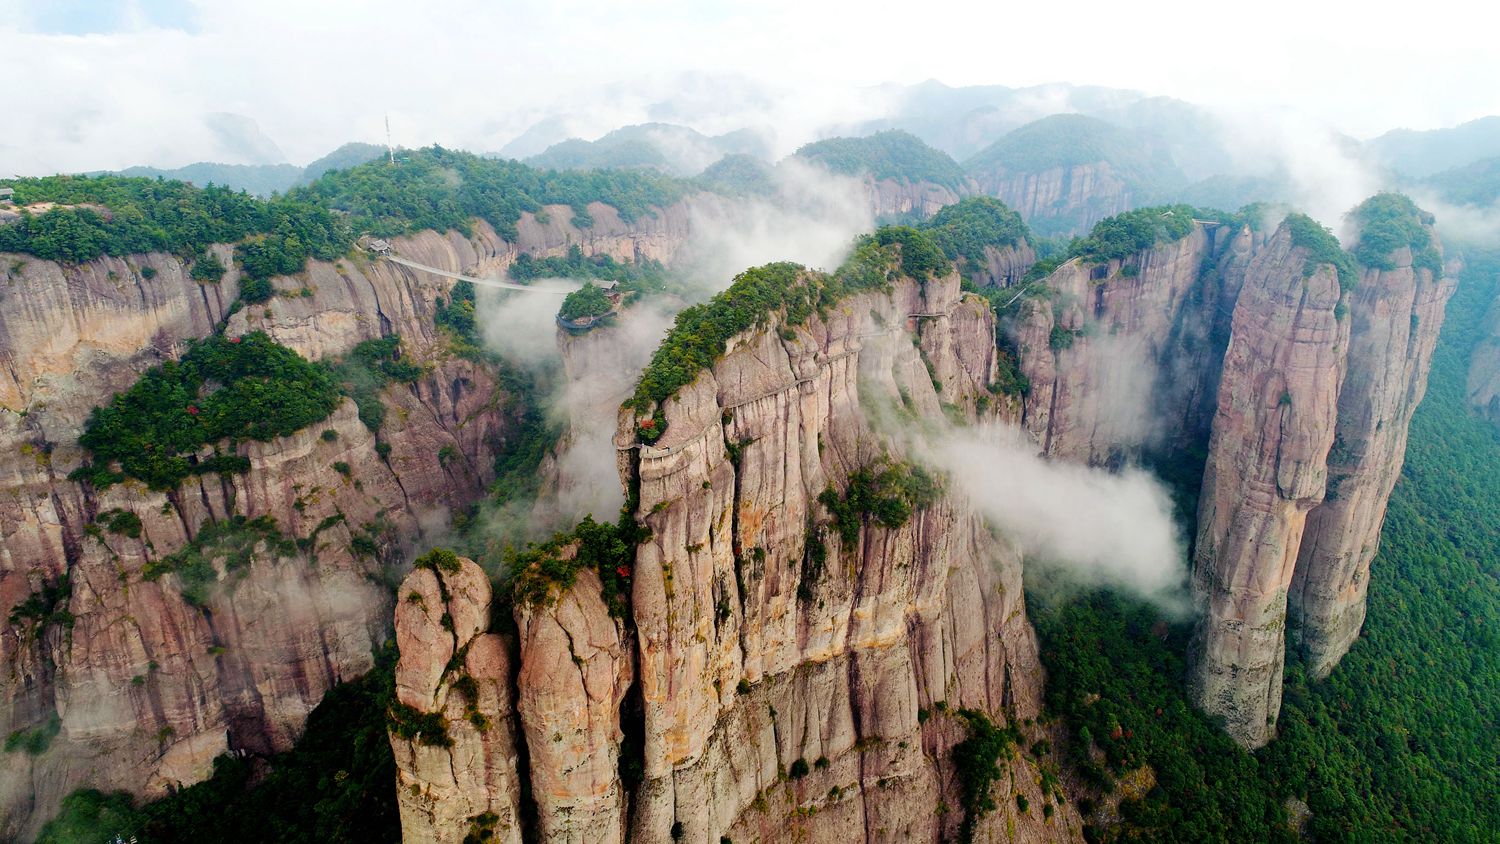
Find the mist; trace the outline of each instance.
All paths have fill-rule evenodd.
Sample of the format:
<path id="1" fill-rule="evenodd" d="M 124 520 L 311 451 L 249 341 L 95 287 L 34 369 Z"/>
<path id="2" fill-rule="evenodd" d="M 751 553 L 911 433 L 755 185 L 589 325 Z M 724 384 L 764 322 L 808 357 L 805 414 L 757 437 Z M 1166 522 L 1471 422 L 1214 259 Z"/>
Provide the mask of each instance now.
<path id="1" fill-rule="evenodd" d="M 1159 481 L 1146 471 L 1134 468 L 1111 472 L 1078 464 L 1046 460 L 1021 432 L 1000 425 L 970 429 L 949 429 L 919 450 L 923 461 L 943 471 L 955 486 L 991 524 L 1022 549 L 1028 571 L 1071 587 L 1116 589 L 1150 601 L 1172 615 L 1185 616 L 1189 609 L 1185 544 L 1173 519 L 1171 498 Z"/>
<path id="2" fill-rule="evenodd" d="M 814 268 L 835 268 L 847 255 L 856 236 L 875 229 L 874 211 L 862 180 L 836 174 L 796 158 L 785 159 L 771 171 L 776 194 L 770 198 L 750 198 L 698 204 L 692 210 L 692 235 L 676 264 L 690 288 L 701 293 L 713 293 L 726 288 L 736 274 L 750 267 L 774 261 L 793 261 Z"/>
<path id="3" fill-rule="evenodd" d="M 577 288 L 578 280 L 539 279 L 530 286 L 548 293 L 512 292 L 476 287 L 476 324 L 487 347 L 529 374 L 540 390 L 538 398 L 549 424 L 562 433 L 539 469 L 543 483 L 535 498 L 488 507 L 481 515 L 481 535 L 502 546 L 540 540 L 589 516 L 599 521 L 613 520 L 624 502 L 614 443 L 618 407 L 632 392 L 641 372 L 682 308 L 724 290 L 744 268 L 785 259 L 815 267 L 833 268 L 842 262 L 858 236 L 874 228 L 874 215 L 862 182 L 791 159 L 772 171 L 776 194 L 768 199 L 727 199 L 710 197 L 690 205 L 689 234 L 673 262 L 670 275 L 673 294 L 650 296 L 626 308 L 605 326 L 577 335 L 561 333 L 554 319 L 565 292 Z"/>

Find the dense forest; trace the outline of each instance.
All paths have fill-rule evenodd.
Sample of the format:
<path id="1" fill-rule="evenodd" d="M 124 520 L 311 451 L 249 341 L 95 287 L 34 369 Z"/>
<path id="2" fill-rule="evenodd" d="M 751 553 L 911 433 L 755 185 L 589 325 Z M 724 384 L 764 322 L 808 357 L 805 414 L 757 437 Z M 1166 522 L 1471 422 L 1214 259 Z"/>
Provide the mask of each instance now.
<path id="1" fill-rule="evenodd" d="M 1393 494 L 1372 576 L 1365 632 L 1327 681 L 1311 682 L 1291 654 L 1277 740 L 1253 755 L 1236 747 L 1185 697 L 1184 654 L 1190 628 L 1161 617 L 1151 607 L 1103 593 L 1057 602 L 1035 592 L 1029 596 L 1049 673 L 1047 704 L 1074 737 L 1070 752 L 1090 787 L 1110 792 L 1127 772 L 1149 765 L 1155 785 L 1121 807 L 1122 825 L 1090 833 L 1097 840 L 1205 842 L 1288 840 L 1287 797 L 1302 801 L 1310 812 L 1302 824 L 1307 839 L 1320 842 L 1393 841 L 1486 842 L 1500 829 L 1500 712 L 1500 632 L 1500 530 L 1500 435 L 1468 411 L 1464 391 L 1468 354 L 1481 335 L 1483 313 L 1500 283 L 1500 255 L 1471 255 L 1449 312 L 1434 362 L 1428 396 L 1413 420 L 1405 470 Z"/>

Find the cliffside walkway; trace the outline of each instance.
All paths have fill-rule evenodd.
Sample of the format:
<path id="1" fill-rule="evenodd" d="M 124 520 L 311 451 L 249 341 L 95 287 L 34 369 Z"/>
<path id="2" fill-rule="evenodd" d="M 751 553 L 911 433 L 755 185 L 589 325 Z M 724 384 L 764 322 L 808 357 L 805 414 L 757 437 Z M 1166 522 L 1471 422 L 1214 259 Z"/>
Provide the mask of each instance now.
<path id="1" fill-rule="evenodd" d="M 383 254 L 383 258 L 410 268 L 478 285 L 499 289 L 514 290 L 538 294 L 565 296 L 572 290 L 562 289 L 547 289 L 490 279 L 471 277 L 421 264 L 392 254 Z"/>

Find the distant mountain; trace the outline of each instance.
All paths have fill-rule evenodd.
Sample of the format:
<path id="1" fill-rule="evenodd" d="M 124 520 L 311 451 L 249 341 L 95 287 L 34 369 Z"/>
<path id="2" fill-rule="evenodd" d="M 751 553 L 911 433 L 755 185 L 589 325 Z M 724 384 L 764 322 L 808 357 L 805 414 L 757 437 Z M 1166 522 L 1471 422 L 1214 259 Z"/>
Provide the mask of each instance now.
<path id="1" fill-rule="evenodd" d="M 743 129 L 722 135 L 708 136 L 684 126 L 664 123 L 648 123 L 619 128 L 593 141 L 572 138 L 552 145 L 542 152 L 527 159 L 526 164 L 549 169 L 595 169 L 648 168 L 679 176 L 695 175 L 727 155 L 747 155 L 764 159 L 772 155 L 769 140 L 754 130 Z"/>
<path id="2" fill-rule="evenodd" d="M 1441 198 L 1454 204 L 1476 206 L 1492 206 L 1500 203 L 1500 157 L 1490 157 L 1432 175 L 1424 180 L 1425 184 L 1436 190 Z"/>
<path id="3" fill-rule="evenodd" d="M 1375 161 L 1407 177 L 1424 178 L 1500 154 L 1500 116 L 1490 116 L 1471 121 L 1452 128 L 1423 131 L 1400 129 L 1391 131 L 1368 142 L 1364 147 Z"/>
<path id="4" fill-rule="evenodd" d="M 1077 114 L 1058 114 L 1030 123 L 1006 135 L 965 162 L 964 168 L 985 194 L 997 197 L 1022 214 L 1037 233 L 1044 235 L 1073 235 L 1085 233 L 1098 220 L 1147 203 L 1168 191 L 1181 187 L 1187 181 L 1166 150 L 1156 149 L 1145 135 L 1095 118 Z"/>
<path id="5" fill-rule="evenodd" d="M 289 164 L 231 164 L 199 162 L 176 168 L 158 168 L 146 166 L 136 166 L 117 171 L 94 171 L 86 175 L 110 174 L 134 177 L 159 178 L 184 181 L 200 186 L 211 184 L 228 187 L 262 197 L 285 192 L 296 185 L 307 184 L 328 171 L 353 167 L 384 155 L 385 147 L 373 144 L 351 142 L 316 160 L 304 168 Z"/>
<path id="6" fill-rule="evenodd" d="M 204 125 L 218 142 L 219 154 L 228 159 L 241 161 L 255 165 L 272 165 L 284 163 L 287 158 L 278 145 L 262 131 L 255 120 L 245 115 L 227 112 L 216 112 L 203 115 L 201 119 Z"/>
<path id="7" fill-rule="evenodd" d="M 964 170 L 947 154 L 928 145 L 912 134 L 898 130 L 887 130 L 864 137 L 845 137 L 831 138 L 805 145 L 796 151 L 796 157 L 815 162 L 834 172 L 849 175 L 868 175 L 877 180 L 888 179 L 913 183 L 926 182 L 958 190 L 966 184 Z"/>
<path id="8" fill-rule="evenodd" d="M 706 168 L 695 180 L 711 191 L 731 195 L 770 196 L 777 191 L 772 166 L 763 160 L 746 154 L 730 154 Z"/>
<path id="9" fill-rule="evenodd" d="M 1094 115 L 1113 114 L 1146 97 L 1141 92 L 1093 86 L 1081 86 L 1059 83 L 1017 88 L 998 86 L 951 87 L 935 80 L 908 86 L 885 85 L 872 93 L 892 101 L 889 115 L 840 129 L 843 134 L 861 135 L 892 128 L 906 131 L 959 160 L 968 158 L 1009 132 L 1045 116 L 1069 111 Z"/>
<path id="10" fill-rule="evenodd" d="M 1117 173 L 1143 186 L 1154 187 L 1163 182 L 1181 179 L 1169 157 L 1154 154 L 1145 139 L 1131 131 L 1099 119 L 1077 114 L 1058 114 L 1041 119 L 1015 130 L 966 161 L 963 167 L 972 174 L 984 174 L 996 171 L 1017 172 L 1037 172 L 1057 167 L 1067 167 L 1107 161 Z"/>
<path id="11" fill-rule="evenodd" d="M 1290 204 L 1294 198 L 1290 181 L 1286 177 L 1238 175 L 1216 175 L 1193 183 L 1171 193 L 1166 198 L 1198 207 L 1234 211 L 1254 202 L 1265 202 L 1277 204 Z"/>
<path id="12" fill-rule="evenodd" d="M 1194 104 L 1167 97 L 1150 97 L 1130 103 L 1118 109 L 1101 109 L 1091 115 L 1131 130 L 1155 152 L 1168 154 L 1174 167 L 1189 179 L 1199 179 L 1234 171 L 1235 163 L 1224 142 L 1225 132 L 1221 120 L 1210 112 Z"/>
<path id="13" fill-rule="evenodd" d="M 382 145 L 357 142 L 351 142 L 343 145 L 333 151 L 309 164 L 301 172 L 296 184 L 308 184 L 330 170 L 348 169 L 386 155 L 386 148 Z"/>
<path id="14" fill-rule="evenodd" d="M 116 172 L 121 176 L 156 178 L 185 181 L 201 186 L 212 184 L 229 187 L 263 197 L 285 191 L 295 184 L 302 173 L 302 168 L 289 164 L 266 164 L 248 165 L 199 162 L 178 168 L 164 169 L 145 166 L 135 166 Z"/>
<path id="15" fill-rule="evenodd" d="M 532 125 L 521 134 L 504 145 L 495 157 L 522 160 L 541 153 L 550 147 L 564 141 L 577 134 L 574 118 L 568 115 L 553 115 L 543 119 Z"/>

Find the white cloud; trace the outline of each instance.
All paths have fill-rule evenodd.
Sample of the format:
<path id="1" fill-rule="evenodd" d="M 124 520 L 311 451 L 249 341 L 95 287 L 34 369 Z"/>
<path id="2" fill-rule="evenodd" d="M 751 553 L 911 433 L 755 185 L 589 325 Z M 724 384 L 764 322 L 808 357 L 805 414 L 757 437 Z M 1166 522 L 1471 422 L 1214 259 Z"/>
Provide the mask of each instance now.
<path id="1" fill-rule="evenodd" d="M 874 84 L 939 78 L 950 84 L 1028 85 L 1057 80 L 1141 89 L 1208 103 L 1260 106 L 1286 102 L 1359 136 L 1397 125 L 1443 126 L 1500 109 L 1500 60 L 1484 27 L 1451 25 L 1473 15 L 1469 4 L 1439 0 L 1416 15 L 1395 16 L 1280 0 L 1244 8 L 1173 0 L 1153 7 L 1099 2 L 1076 4 L 1065 12 L 1042 4 L 981 6 L 944 0 L 919 6 L 777 0 L 751 6 L 666 0 L 620 4 L 443 0 L 427 3 L 267 0 L 248 3 L 197 0 L 189 13 L 138 0 L 116 32 L 78 36 L 34 31 L 48 0 L 0 0 L 0 50 L 10 68 L 0 145 L 0 175 L 109 168 L 145 163 L 169 166 L 230 155 L 202 124 L 204 114 L 227 112 L 248 116 L 296 163 L 304 163 L 348 140 L 381 138 L 387 110 L 399 143 L 495 150 L 542 116 L 563 111 L 595 118 L 597 132 L 657 116 L 717 132 L 747 124 L 774 126 L 785 150 L 816 134 L 818 128 L 874 114 L 882 105 Z M 192 19 L 185 31 L 170 25 L 178 17 Z"/>

